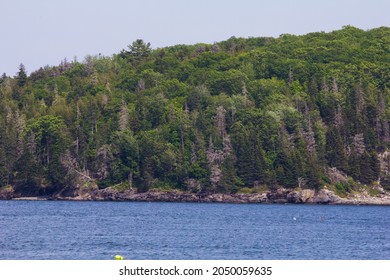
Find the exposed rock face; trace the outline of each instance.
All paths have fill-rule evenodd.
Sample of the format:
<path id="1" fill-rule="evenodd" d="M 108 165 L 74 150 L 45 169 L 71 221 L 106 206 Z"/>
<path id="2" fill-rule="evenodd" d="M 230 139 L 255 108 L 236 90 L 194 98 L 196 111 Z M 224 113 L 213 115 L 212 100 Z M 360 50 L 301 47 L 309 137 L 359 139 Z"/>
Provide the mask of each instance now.
<path id="1" fill-rule="evenodd" d="M 267 193 L 267 200 L 273 203 L 288 203 L 287 196 L 289 192 L 288 190 L 281 188 L 278 189 Z"/>
<path id="2" fill-rule="evenodd" d="M 341 198 L 331 191 L 325 188 L 318 191 L 310 190 L 312 189 L 294 190 L 281 188 L 274 190 L 261 193 L 256 193 L 246 194 L 242 193 L 230 194 L 223 194 L 217 193 L 213 194 L 184 192 L 180 191 L 152 191 L 141 193 L 134 190 L 119 191 L 113 188 L 108 188 L 99 190 L 91 188 L 89 189 L 69 189 L 48 197 L 36 197 L 36 199 L 32 197 L 27 197 L 23 198 L 20 194 L 16 194 L 11 187 L 0 189 L 0 199 L 6 200 L 11 199 L 29 199 L 39 200 L 43 199 L 58 200 L 93 201 L 133 201 L 156 202 L 200 202 L 205 203 L 209 202 L 228 203 L 279 203 L 308 204 L 348 204 L 355 205 L 359 204 L 374 205 L 390 205 L 390 194 L 383 191 L 379 196 L 372 197 L 365 193 L 352 194 L 346 198 Z"/>
<path id="3" fill-rule="evenodd" d="M 313 203 L 313 199 L 315 195 L 315 191 L 314 190 L 304 189 L 306 190 L 298 191 L 293 191 L 289 192 L 286 196 L 288 202 L 291 203 Z"/>
<path id="4" fill-rule="evenodd" d="M 322 204 L 336 204 L 341 201 L 340 197 L 339 197 L 333 192 L 329 190 L 325 189 L 320 189 L 317 194 L 313 197 L 312 201 L 313 203 Z"/>
<path id="5" fill-rule="evenodd" d="M 62 195 L 53 196 L 53 199 L 66 200 L 97 200 L 120 201 L 142 201 L 175 202 L 209 202 L 232 203 L 295 203 L 336 204 L 343 201 L 331 191 L 324 189 L 317 192 L 307 189 L 298 191 L 281 188 L 275 190 L 262 193 L 246 194 L 239 193 L 235 194 L 199 194 L 186 192 L 174 191 L 165 192 L 159 191 L 152 191 L 143 193 L 139 193 L 135 191 L 117 191 L 111 188 L 107 188 L 103 190 L 83 191 L 76 191 L 72 196 L 60 196 Z"/>

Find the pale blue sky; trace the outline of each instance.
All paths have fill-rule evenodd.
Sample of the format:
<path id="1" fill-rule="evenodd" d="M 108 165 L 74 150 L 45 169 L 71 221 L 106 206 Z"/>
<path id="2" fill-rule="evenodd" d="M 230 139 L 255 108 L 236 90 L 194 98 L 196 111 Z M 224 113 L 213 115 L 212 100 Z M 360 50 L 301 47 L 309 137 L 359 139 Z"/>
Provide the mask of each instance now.
<path id="1" fill-rule="evenodd" d="M 278 36 L 283 33 L 298 34 L 319 31 L 332 31 L 347 25 L 352 25 L 365 30 L 381 26 L 390 26 L 390 0 L 324 0 L 320 1 L 310 0 L 186 0 L 109 0 L 0 0 L 0 75 L 4 72 L 12 76 L 16 74 L 19 63 L 24 63 L 29 73 L 44 65 L 58 65 L 62 59 L 72 60 L 76 56 L 81 62 L 86 55 L 94 55 L 100 53 L 107 56 L 117 53 L 139 37 L 151 43 L 153 48 L 181 44 L 192 44 L 200 42 L 211 43 L 225 40 L 232 36 L 241 37 Z"/>

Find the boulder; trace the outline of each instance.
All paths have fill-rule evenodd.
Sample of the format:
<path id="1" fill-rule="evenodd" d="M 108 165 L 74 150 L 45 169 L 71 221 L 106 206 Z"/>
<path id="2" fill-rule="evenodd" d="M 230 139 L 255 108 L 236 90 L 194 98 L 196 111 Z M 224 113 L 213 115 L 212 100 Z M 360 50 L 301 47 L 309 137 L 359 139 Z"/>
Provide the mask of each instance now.
<path id="1" fill-rule="evenodd" d="M 333 192 L 327 189 L 320 189 L 313 198 L 313 203 L 322 204 L 334 204 L 340 201 L 340 197 L 339 197 Z"/>
<path id="2" fill-rule="evenodd" d="M 288 202 L 287 195 L 292 191 L 287 190 L 283 188 L 279 188 L 275 190 L 267 193 L 267 196 L 268 202 L 273 203 L 286 203 Z"/>

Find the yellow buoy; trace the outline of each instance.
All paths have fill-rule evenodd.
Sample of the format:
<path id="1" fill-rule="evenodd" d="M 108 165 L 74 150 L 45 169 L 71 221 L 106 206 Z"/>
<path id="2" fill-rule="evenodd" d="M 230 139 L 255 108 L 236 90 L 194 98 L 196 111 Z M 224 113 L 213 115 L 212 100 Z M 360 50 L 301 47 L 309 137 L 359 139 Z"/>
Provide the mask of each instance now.
<path id="1" fill-rule="evenodd" d="M 120 255 L 115 255 L 114 259 L 117 260 L 124 260 L 124 258 Z"/>

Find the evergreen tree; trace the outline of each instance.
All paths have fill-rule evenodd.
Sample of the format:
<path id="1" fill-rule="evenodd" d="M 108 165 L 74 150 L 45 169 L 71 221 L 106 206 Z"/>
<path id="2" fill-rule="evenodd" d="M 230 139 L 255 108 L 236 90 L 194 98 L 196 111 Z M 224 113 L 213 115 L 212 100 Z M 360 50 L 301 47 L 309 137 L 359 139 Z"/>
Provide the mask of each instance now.
<path id="1" fill-rule="evenodd" d="M 257 185 L 310 188 L 317 188 L 334 182 L 326 177 L 330 169 L 368 185 L 380 178 L 379 184 L 386 184 L 387 163 L 385 159 L 390 147 L 390 101 L 390 57 L 383 51 L 384 39 L 390 36 L 390 27 L 364 31 L 348 26 L 341 30 L 328 33 L 317 33 L 299 36 L 284 35 L 279 38 L 233 38 L 214 44 L 180 45 L 153 50 L 150 45 L 139 38 L 119 54 L 111 57 L 89 56 L 82 62 L 64 60 L 57 66 L 46 66 L 28 75 L 22 63 L 14 77 L 3 75 L 0 79 L 0 185 L 10 185 L 25 195 L 50 194 L 65 188 L 121 186 L 146 191 L 153 188 L 176 188 L 193 192 L 236 192 L 243 186 L 252 188 Z"/>
<path id="2" fill-rule="evenodd" d="M 26 85 L 27 79 L 27 72 L 26 72 L 24 64 L 20 64 L 16 79 L 17 79 L 17 85 L 20 87 L 22 87 Z"/>
<path id="3" fill-rule="evenodd" d="M 327 150 L 326 158 L 328 163 L 330 167 L 335 167 L 345 172 L 349 171 L 348 170 L 348 166 L 347 157 L 346 157 L 344 144 L 339 131 L 338 130 L 334 128 L 330 128 L 326 135 L 326 152 Z"/>

